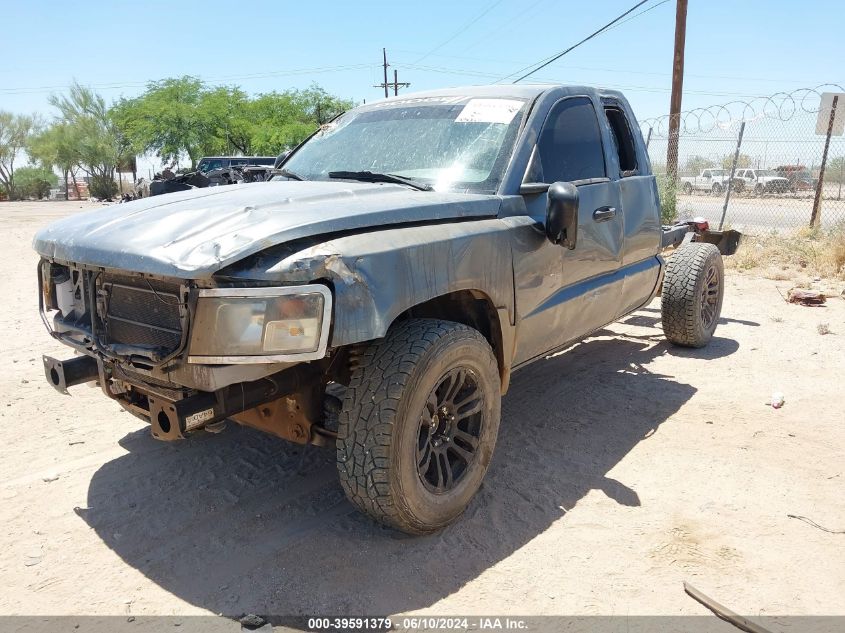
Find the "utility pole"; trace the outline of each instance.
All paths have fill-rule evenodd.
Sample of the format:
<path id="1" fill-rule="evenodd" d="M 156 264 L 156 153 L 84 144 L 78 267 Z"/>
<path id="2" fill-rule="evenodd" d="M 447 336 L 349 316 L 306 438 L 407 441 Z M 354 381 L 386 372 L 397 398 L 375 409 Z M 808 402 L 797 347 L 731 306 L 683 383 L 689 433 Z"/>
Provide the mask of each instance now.
<path id="1" fill-rule="evenodd" d="M 383 65 L 384 79 L 383 83 L 374 85 L 375 87 L 384 89 L 385 98 L 389 97 L 389 87 L 393 87 L 394 96 L 398 95 L 398 91 L 399 87 L 409 87 L 411 84 L 407 82 L 398 82 L 398 72 L 395 68 L 393 82 L 388 82 L 388 74 L 387 69 L 389 65 L 387 61 L 386 53 L 386 49 L 383 48 Z"/>
<path id="2" fill-rule="evenodd" d="M 394 92 L 394 96 L 398 96 L 398 89 L 401 85 L 401 87 L 409 87 L 411 84 L 408 82 L 398 82 L 398 71 L 394 68 L 394 79 L 393 84 Z"/>
<path id="3" fill-rule="evenodd" d="M 383 60 L 384 82 L 384 88 L 385 98 L 389 97 L 388 88 L 388 81 L 387 76 L 388 78 L 387 72 L 388 64 L 386 54 L 386 48 L 383 48 Z"/>
<path id="4" fill-rule="evenodd" d="M 679 133 L 680 127 L 680 116 L 682 101 L 685 39 L 687 8 L 687 0 L 677 0 L 673 65 L 672 87 L 670 103 L 669 135 L 667 153 L 667 175 L 673 182 L 677 177 Z"/>

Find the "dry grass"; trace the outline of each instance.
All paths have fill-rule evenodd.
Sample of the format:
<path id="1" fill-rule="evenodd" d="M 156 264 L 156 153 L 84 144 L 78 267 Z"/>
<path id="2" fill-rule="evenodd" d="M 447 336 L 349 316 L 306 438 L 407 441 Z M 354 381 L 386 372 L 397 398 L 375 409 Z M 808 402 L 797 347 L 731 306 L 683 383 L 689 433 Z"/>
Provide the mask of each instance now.
<path id="1" fill-rule="evenodd" d="M 800 229 L 790 234 L 772 234 L 761 236 L 745 236 L 737 253 L 733 256 L 726 259 L 726 264 L 729 268 L 744 271 L 756 269 L 768 278 L 776 280 L 789 280 L 799 276 L 809 276 L 830 279 L 845 280 L 845 226 L 838 226 L 828 231 L 806 228 Z"/>

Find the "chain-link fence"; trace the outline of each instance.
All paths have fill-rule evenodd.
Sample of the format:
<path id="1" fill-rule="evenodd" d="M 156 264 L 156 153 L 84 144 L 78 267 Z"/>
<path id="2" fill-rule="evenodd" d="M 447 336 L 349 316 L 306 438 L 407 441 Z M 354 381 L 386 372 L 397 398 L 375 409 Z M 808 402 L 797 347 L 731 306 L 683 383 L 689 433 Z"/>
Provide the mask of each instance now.
<path id="1" fill-rule="evenodd" d="M 641 121 L 642 134 L 647 141 L 653 168 L 661 182 L 661 194 L 671 214 L 671 194 L 676 193 L 676 215 L 681 218 L 703 216 L 717 224 L 724 213 L 724 224 L 753 234 L 808 226 L 812 223 L 827 229 L 845 224 L 845 136 L 836 135 L 836 125 L 830 138 L 824 170 L 822 166 L 831 106 L 829 101 L 822 103 L 822 93 L 845 93 L 841 86 L 833 85 L 778 94 L 769 97 L 694 110 L 681 114 L 677 159 L 677 179 L 667 178 L 667 152 L 669 145 L 669 116 Z M 837 100 L 837 124 L 845 112 L 845 97 Z M 817 134 L 817 120 L 824 118 L 822 133 Z"/>

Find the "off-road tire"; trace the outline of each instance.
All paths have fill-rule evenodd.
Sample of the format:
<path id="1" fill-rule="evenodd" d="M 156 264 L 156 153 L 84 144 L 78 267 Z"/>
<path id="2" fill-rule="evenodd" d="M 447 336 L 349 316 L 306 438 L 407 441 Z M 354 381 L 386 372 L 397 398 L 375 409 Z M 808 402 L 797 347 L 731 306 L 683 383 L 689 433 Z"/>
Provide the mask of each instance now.
<path id="1" fill-rule="evenodd" d="M 692 195 L 693 191 L 693 187 L 690 182 L 689 184 L 688 182 L 683 184 L 683 193 L 686 195 Z"/>
<path id="2" fill-rule="evenodd" d="M 425 534 L 439 530 L 453 521 L 462 513 L 479 487 L 492 457 L 500 418 L 500 379 L 494 354 L 486 339 L 476 330 L 458 323 L 432 319 L 410 319 L 392 327 L 385 338 L 374 342 L 364 349 L 352 374 L 339 417 L 337 449 L 337 464 L 343 489 L 354 505 L 379 522 L 411 534 Z M 422 437 L 424 410 L 436 388 L 447 375 L 463 367 L 482 393 L 478 437 L 474 456 L 451 489 L 436 494 L 427 488 L 419 469 L 418 443 Z"/>
<path id="3" fill-rule="evenodd" d="M 710 341 L 718 323 L 724 292 L 724 268 L 720 252 L 714 244 L 691 242 L 678 247 L 668 260 L 663 281 L 661 311 L 664 334 L 672 344 L 689 347 L 703 347 Z"/>
<path id="4" fill-rule="evenodd" d="M 722 185 L 718 183 L 714 183 L 711 188 L 711 193 L 714 195 L 718 195 L 722 193 L 723 189 Z"/>

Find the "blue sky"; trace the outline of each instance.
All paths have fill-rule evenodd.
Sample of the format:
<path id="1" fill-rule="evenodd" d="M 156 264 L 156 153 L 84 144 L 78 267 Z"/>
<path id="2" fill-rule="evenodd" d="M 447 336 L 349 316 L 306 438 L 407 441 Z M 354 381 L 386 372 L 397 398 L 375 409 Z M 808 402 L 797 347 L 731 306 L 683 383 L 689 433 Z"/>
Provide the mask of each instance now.
<path id="1" fill-rule="evenodd" d="M 381 81 L 381 50 L 384 45 L 401 81 L 411 81 L 411 91 L 458 85 L 488 83 L 564 49 L 633 5 L 635 0 L 484 0 L 405 2 L 215 2 L 76 2 L 68 5 L 32 0 L 5 3 L 0 53 L 5 62 L 0 70 L 0 109 L 53 114 L 46 98 L 74 78 L 97 89 L 109 100 L 139 93 L 146 81 L 191 73 L 215 83 L 237 84 L 250 93 L 305 87 L 316 81 L 329 92 L 359 101 L 380 99 L 382 91 L 371 86 Z M 829 82 L 845 84 L 845 57 L 841 36 L 845 10 L 840 0 L 689 0 L 684 109 Z M 535 75 L 538 79 L 614 87 L 624 90 L 640 119 L 660 115 L 668 110 L 674 26 L 675 0 L 652 0 L 636 12 L 652 9 L 606 32 Z"/>

